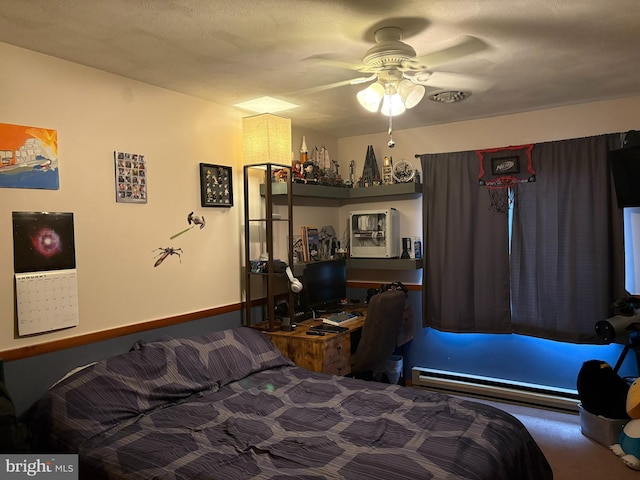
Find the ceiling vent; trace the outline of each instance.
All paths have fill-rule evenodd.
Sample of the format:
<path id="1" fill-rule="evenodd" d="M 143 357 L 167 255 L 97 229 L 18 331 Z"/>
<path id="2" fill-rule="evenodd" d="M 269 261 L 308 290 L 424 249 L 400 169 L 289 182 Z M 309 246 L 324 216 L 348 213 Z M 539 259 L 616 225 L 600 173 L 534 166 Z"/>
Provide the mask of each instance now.
<path id="1" fill-rule="evenodd" d="M 471 95 L 471 92 L 461 91 L 442 91 L 431 94 L 428 98 L 433 101 L 443 103 L 456 103 L 461 101 L 467 98 Z"/>

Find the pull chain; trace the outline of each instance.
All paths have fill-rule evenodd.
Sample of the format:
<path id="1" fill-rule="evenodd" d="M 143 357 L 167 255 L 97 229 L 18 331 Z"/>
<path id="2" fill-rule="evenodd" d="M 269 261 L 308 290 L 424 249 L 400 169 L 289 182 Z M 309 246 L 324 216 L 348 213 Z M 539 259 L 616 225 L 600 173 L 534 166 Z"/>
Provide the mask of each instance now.
<path id="1" fill-rule="evenodd" d="M 392 116 L 389 116 L 389 124 L 388 133 L 390 137 L 390 139 L 388 143 L 388 147 L 390 148 L 394 148 L 395 144 L 395 143 L 392 136 L 392 129 L 393 131 L 392 124 Z"/>

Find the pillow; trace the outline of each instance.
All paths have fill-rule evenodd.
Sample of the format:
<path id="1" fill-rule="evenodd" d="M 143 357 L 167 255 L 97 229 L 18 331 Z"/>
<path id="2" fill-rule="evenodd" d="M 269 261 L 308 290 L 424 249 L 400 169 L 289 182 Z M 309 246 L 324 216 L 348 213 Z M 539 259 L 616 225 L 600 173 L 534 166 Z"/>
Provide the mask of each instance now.
<path id="1" fill-rule="evenodd" d="M 52 384 L 49 388 L 50 389 L 75 374 L 84 369 L 94 365 L 97 362 L 91 362 L 91 363 L 77 367 L 71 370 L 64 375 L 59 379 Z"/>

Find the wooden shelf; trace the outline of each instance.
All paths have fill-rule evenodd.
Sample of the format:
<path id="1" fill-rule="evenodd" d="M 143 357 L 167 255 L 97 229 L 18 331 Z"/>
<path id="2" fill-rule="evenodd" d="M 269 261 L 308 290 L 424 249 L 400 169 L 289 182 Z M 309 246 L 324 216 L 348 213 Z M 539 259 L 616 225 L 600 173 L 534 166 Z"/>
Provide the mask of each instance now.
<path id="1" fill-rule="evenodd" d="M 356 188 L 348 189 L 349 193 L 348 198 L 353 199 L 386 196 L 390 196 L 407 195 L 413 198 L 418 198 L 422 193 L 422 184 L 411 182 L 406 183 L 398 183 L 391 185 L 383 185 L 364 188 Z"/>
<path id="2" fill-rule="evenodd" d="M 395 197 L 402 196 L 408 198 L 417 198 L 421 196 L 422 192 L 422 184 L 418 183 L 411 182 L 407 183 L 399 183 L 391 185 L 384 185 L 361 188 L 350 188 L 321 185 L 296 183 L 292 184 L 292 191 L 294 198 L 294 203 L 297 199 L 310 198 L 321 198 L 325 199 L 336 200 L 341 204 L 347 204 L 350 200 L 367 199 L 375 199 L 379 197 L 393 196 Z M 272 183 L 272 193 L 274 201 L 278 198 L 286 199 L 287 193 L 287 183 Z M 265 189 L 264 185 L 261 185 L 261 194 L 264 195 Z"/>
<path id="3" fill-rule="evenodd" d="M 346 258 L 346 267 L 353 269 L 367 269 L 390 270 L 418 270 L 423 268 L 423 259 L 403 259 L 395 258 L 391 259 L 383 258 Z M 293 265 L 292 270 L 295 276 L 299 276 L 303 275 L 307 265 L 307 263 L 297 263 Z"/>
<path id="4" fill-rule="evenodd" d="M 396 258 L 392 259 L 382 258 L 348 258 L 346 262 L 347 268 L 352 269 L 366 269 L 389 270 L 418 270 L 423 268 L 423 259 L 402 259 Z"/>
<path id="5" fill-rule="evenodd" d="M 294 197 L 309 197 L 333 199 L 347 199 L 351 189 L 343 187 L 309 184 L 294 183 L 292 186 L 292 190 Z M 283 193 L 286 194 L 286 187 Z"/>
<path id="6" fill-rule="evenodd" d="M 376 201 L 386 197 L 413 199 L 418 198 L 422 195 L 422 183 L 409 182 L 390 185 L 384 185 L 368 187 L 350 188 L 311 184 L 292 183 L 293 204 L 318 205 L 317 199 L 328 200 L 327 205 L 345 205 L 351 203 L 360 203 L 364 201 Z M 423 268 L 423 259 L 346 258 L 346 266 L 350 269 L 405 270 L 418 270 Z M 274 203 L 286 202 L 288 197 L 288 183 L 272 183 L 271 190 Z M 295 274 L 301 274 L 305 264 L 297 264 L 294 270 Z M 264 196 L 266 190 L 265 185 L 260 185 L 260 192 Z"/>

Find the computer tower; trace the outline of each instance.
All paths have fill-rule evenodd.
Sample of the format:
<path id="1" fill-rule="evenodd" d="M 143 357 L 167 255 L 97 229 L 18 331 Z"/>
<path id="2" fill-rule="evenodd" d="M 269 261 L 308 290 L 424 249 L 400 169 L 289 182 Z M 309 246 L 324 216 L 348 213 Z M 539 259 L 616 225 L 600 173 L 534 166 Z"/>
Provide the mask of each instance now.
<path id="1" fill-rule="evenodd" d="M 401 253 L 401 244 L 399 224 L 399 212 L 394 208 L 387 209 L 350 212 L 349 228 L 350 232 L 350 256 L 356 258 L 399 258 Z"/>

